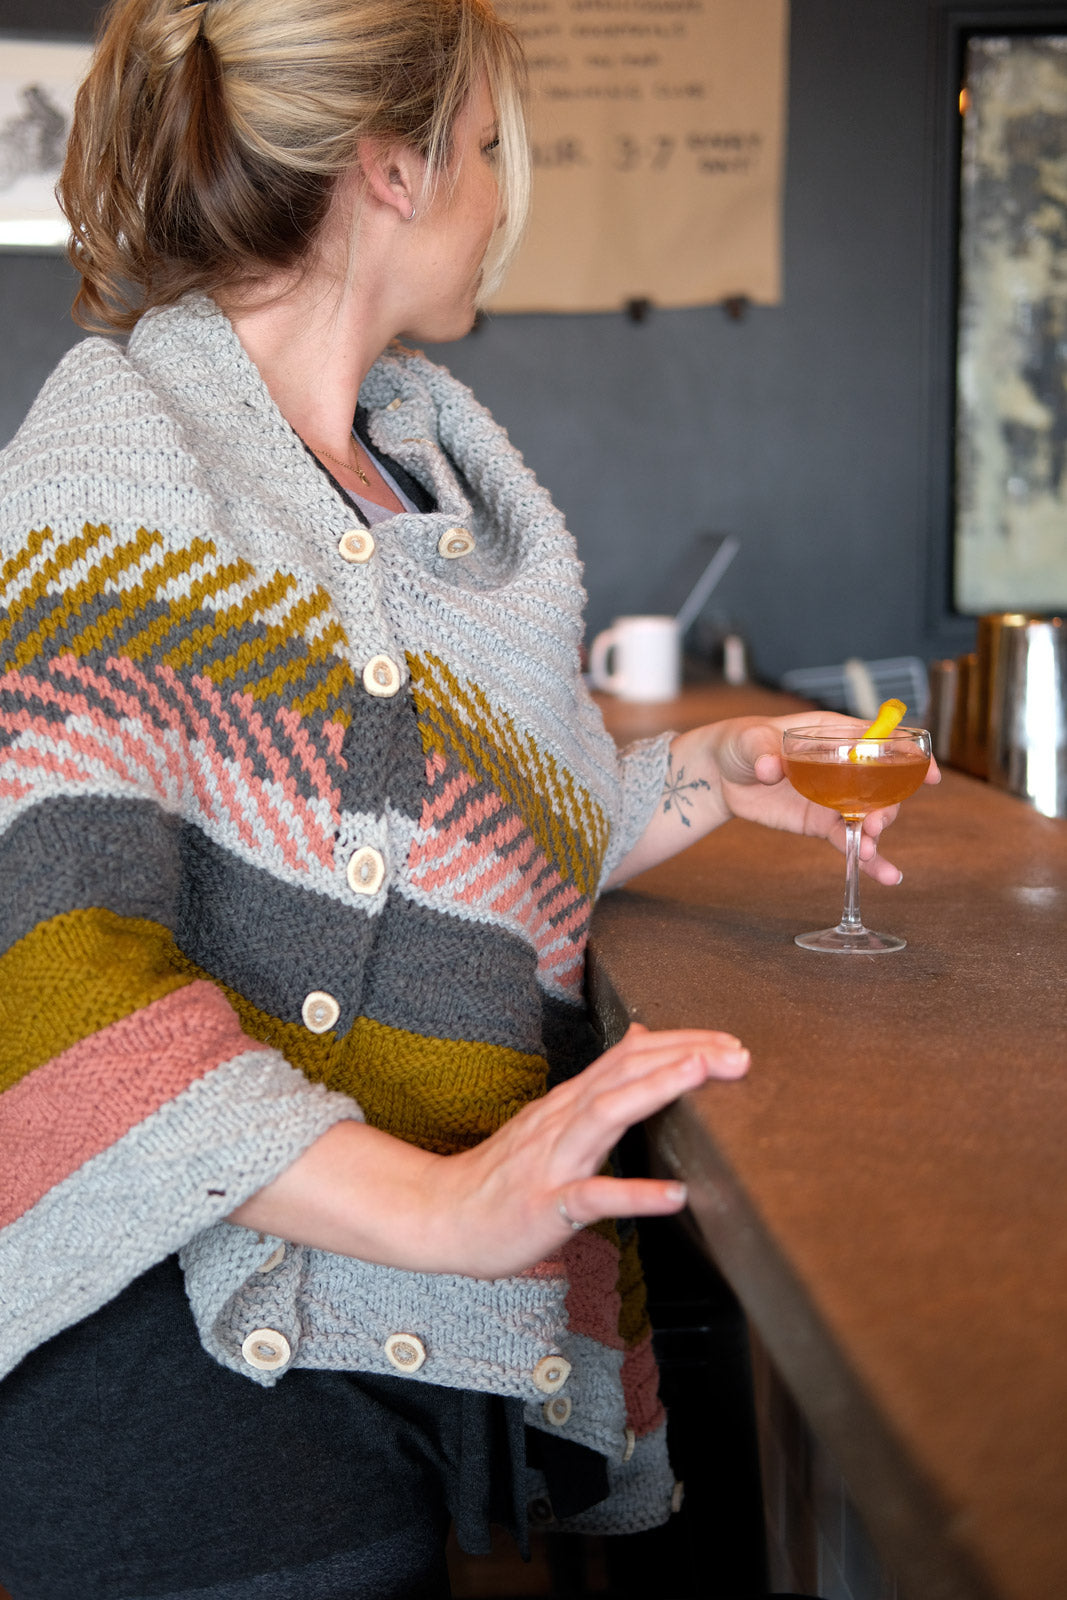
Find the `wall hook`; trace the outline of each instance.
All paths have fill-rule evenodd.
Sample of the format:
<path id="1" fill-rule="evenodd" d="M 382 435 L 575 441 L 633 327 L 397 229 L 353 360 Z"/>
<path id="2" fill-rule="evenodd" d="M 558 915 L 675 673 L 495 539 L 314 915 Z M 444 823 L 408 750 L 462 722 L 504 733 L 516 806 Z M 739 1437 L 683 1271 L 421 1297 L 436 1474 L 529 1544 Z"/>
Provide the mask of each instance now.
<path id="1" fill-rule="evenodd" d="M 722 302 L 723 309 L 726 315 L 731 321 L 738 322 L 744 319 L 750 305 L 748 295 L 741 294 L 724 298 Z"/>

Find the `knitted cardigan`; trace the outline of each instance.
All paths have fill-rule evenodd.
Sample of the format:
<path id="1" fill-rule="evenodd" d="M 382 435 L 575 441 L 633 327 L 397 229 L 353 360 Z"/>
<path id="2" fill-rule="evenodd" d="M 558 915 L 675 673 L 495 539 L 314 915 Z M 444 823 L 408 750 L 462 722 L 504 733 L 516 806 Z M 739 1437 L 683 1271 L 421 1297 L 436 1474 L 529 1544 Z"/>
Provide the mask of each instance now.
<path id="1" fill-rule="evenodd" d="M 95 1310 L 161 1257 L 179 1250 L 200 1340 L 217 1361 L 265 1385 L 293 1366 L 358 1370 L 524 1398 L 528 1422 L 595 1449 L 608 1460 L 612 1497 L 567 1526 L 618 1531 L 662 1522 L 673 1490 L 633 1237 L 611 1224 L 586 1229 L 533 1271 L 499 1281 L 404 1272 L 270 1239 L 222 1220 L 338 1120 L 358 1117 L 442 1154 L 473 1145 L 580 1060 L 582 954 L 596 888 L 641 834 L 660 792 L 666 745 L 652 740 L 618 756 L 580 679 L 581 569 L 561 518 L 502 432 L 462 385 L 420 355 L 393 348 L 372 368 L 361 393 L 372 441 L 432 494 L 435 511 L 400 514 L 369 531 L 282 418 L 222 312 L 199 297 L 143 318 L 126 347 L 85 340 L 61 362 L 0 462 L 0 874 L 0 1375 L 43 1340 Z"/>

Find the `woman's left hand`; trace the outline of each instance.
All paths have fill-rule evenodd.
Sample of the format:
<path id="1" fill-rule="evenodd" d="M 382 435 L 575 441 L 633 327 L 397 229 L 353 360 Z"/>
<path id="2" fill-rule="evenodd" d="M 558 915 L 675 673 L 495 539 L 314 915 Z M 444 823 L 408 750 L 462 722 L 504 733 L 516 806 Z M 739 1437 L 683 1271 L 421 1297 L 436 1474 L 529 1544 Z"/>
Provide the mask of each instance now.
<path id="1" fill-rule="evenodd" d="M 710 724 L 678 736 L 673 743 L 661 802 L 644 834 L 612 876 L 609 888 L 671 856 L 733 816 L 803 835 L 826 838 L 842 851 L 845 844 L 845 827 L 838 813 L 802 798 L 785 777 L 781 748 L 782 733 L 788 728 L 839 724 L 851 734 L 856 720 L 824 711 L 810 711 L 773 718 L 743 717 Z M 883 829 L 895 819 L 898 805 L 871 812 L 864 820 L 860 856 L 862 869 L 879 882 L 890 886 L 901 881 L 901 870 L 879 853 L 878 841 Z M 937 765 L 932 760 L 925 782 L 940 782 Z"/>

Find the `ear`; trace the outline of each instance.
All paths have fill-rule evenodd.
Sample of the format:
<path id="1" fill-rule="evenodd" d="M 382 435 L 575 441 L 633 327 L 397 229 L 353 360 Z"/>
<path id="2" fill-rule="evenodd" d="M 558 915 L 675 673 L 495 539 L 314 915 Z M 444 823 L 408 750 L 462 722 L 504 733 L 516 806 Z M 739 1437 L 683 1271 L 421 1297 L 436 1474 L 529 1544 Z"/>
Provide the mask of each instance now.
<path id="1" fill-rule="evenodd" d="M 357 145 L 357 165 L 362 175 L 365 195 L 372 197 L 380 204 L 395 210 L 402 220 L 409 220 L 415 210 L 426 166 L 421 157 L 408 147 L 366 138 Z"/>

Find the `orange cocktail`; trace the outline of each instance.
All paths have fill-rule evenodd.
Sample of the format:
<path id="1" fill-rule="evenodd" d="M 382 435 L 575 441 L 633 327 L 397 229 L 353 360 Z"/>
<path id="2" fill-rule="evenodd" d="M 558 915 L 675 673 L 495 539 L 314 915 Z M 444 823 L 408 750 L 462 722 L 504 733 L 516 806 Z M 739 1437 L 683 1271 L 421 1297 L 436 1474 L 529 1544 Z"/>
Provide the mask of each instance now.
<path id="1" fill-rule="evenodd" d="M 871 738 L 880 721 L 868 728 L 842 719 L 835 723 L 788 729 L 782 737 L 783 769 L 793 788 L 807 800 L 838 812 L 846 825 L 846 890 L 842 920 L 834 927 L 796 936 L 796 944 L 820 952 L 876 954 L 903 949 L 906 941 L 895 935 L 874 933 L 864 927 L 859 914 L 859 849 L 863 818 L 874 811 L 897 804 L 919 789 L 929 770 L 932 753 L 930 734 L 922 729 L 891 725 L 891 731 Z M 905 708 L 894 701 L 898 718 Z"/>
<path id="2" fill-rule="evenodd" d="M 793 787 L 806 798 L 848 817 L 863 817 L 871 811 L 899 803 L 917 790 L 924 780 L 930 764 L 930 756 L 910 743 L 894 750 L 892 739 L 875 742 L 882 747 L 874 759 L 859 757 L 851 759 L 851 750 L 845 750 L 843 760 L 838 750 L 816 753 L 788 754 L 785 759 L 786 774 Z"/>

